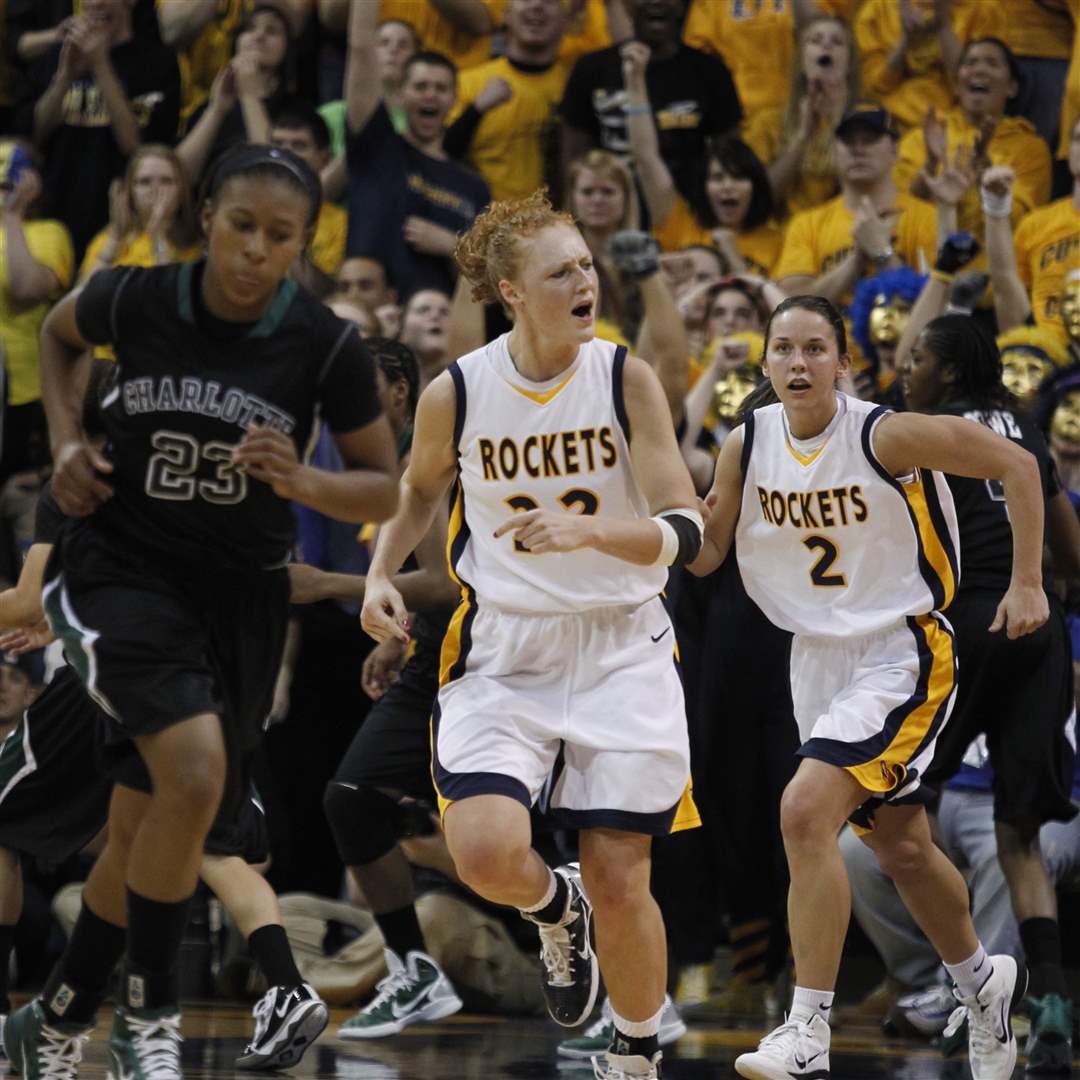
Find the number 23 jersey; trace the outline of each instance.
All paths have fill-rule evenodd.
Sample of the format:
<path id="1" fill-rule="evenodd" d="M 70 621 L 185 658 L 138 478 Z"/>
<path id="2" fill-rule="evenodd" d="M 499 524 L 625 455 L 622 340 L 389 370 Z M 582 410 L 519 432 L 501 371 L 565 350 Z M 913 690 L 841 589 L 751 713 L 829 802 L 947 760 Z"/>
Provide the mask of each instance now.
<path id="1" fill-rule="evenodd" d="M 292 282 L 282 282 L 264 316 L 255 324 L 234 324 L 215 319 L 201 304 L 200 285 L 203 262 L 154 268 L 104 271 L 91 278 L 77 300 L 76 319 L 81 334 L 93 344 L 113 344 L 117 355 L 116 382 L 102 402 L 102 418 L 108 440 L 105 452 L 115 469 L 107 478 L 116 493 L 93 514 L 93 523 L 130 546 L 194 567 L 260 569 L 284 564 L 296 529 L 291 507 L 266 484 L 233 467 L 231 455 L 250 424 L 263 425 L 288 434 L 302 459 L 319 413 L 335 433 L 363 428 L 380 413 L 372 361 L 353 328 Z"/>
<path id="2" fill-rule="evenodd" d="M 742 457 L 743 497 L 736 532 L 737 559 L 747 592 L 774 624 L 794 634 L 819 637 L 851 637 L 877 632 L 905 618 L 945 609 L 954 597 L 960 573 L 957 523 L 952 496 L 943 475 L 920 468 L 910 477 L 894 479 L 877 459 L 872 445 L 875 426 L 889 413 L 887 409 L 838 393 L 838 411 L 813 451 L 792 439 L 781 404 L 756 409 L 745 425 Z"/>
<path id="3" fill-rule="evenodd" d="M 666 568 L 637 566 L 589 548 L 557 553 L 529 553 L 509 534 L 496 539 L 492 533 L 515 513 L 533 510 L 633 519 L 650 516 L 647 504 L 633 474 L 629 448 L 630 428 L 623 400 L 625 349 L 599 338 L 582 345 L 571 367 L 545 383 L 533 383 L 516 372 L 505 334 L 450 366 L 458 403 L 455 430 L 459 470 L 451 515 L 449 552 L 452 572 L 483 606 L 527 613 L 573 613 L 606 606 L 642 603 L 660 594 L 666 582 Z"/>

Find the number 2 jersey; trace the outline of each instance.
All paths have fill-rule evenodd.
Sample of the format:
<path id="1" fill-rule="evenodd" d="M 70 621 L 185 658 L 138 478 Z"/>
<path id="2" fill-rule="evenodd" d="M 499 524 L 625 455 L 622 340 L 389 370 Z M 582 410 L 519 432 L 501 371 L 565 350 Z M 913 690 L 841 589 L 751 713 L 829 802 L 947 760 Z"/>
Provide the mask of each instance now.
<path id="1" fill-rule="evenodd" d="M 594 514 L 625 519 L 649 517 L 649 509 L 632 471 L 629 448 L 630 428 L 623 400 L 625 349 L 598 338 L 581 346 L 571 366 L 546 383 L 533 383 L 518 374 L 509 353 L 508 333 L 453 363 L 449 370 L 455 385 L 457 405 L 455 432 L 459 470 L 451 514 L 449 551 L 452 571 L 480 604 L 523 613 L 573 613 L 606 606 L 643 603 L 661 593 L 668 575 L 665 567 L 637 566 L 590 548 L 558 553 L 529 553 L 508 534 L 496 539 L 493 532 L 515 513 L 537 509 L 566 514 Z"/>
<path id="2" fill-rule="evenodd" d="M 291 281 L 282 282 L 264 316 L 255 324 L 228 323 L 212 316 L 201 302 L 202 261 L 149 269 L 125 268 L 95 274 L 77 300 L 76 319 L 81 335 L 94 344 L 113 344 L 117 358 L 116 383 L 103 399 L 101 412 L 107 439 L 105 454 L 115 468 L 106 478 L 116 493 L 93 514 L 93 523 L 119 540 L 170 560 L 209 569 L 281 567 L 289 556 L 295 525 L 289 503 L 233 465 L 230 455 L 250 424 L 263 425 L 289 434 L 302 460 L 320 412 L 334 433 L 360 429 L 380 413 L 372 362 L 355 329 Z"/>
<path id="3" fill-rule="evenodd" d="M 746 418 L 742 456 L 743 496 L 735 537 L 738 564 L 748 594 L 774 624 L 797 635 L 844 638 L 877 632 L 905 618 L 947 608 L 955 593 L 960 573 L 957 522 L 952 496 L 943 475 L 919 469 L 909 478 L 894 479 L 876 458 L 873 447 L 874 428 L 890 410 L 838 393 L 838 412 L 812 450 L 792 439 L 781 403 L 760 408 Z"/>

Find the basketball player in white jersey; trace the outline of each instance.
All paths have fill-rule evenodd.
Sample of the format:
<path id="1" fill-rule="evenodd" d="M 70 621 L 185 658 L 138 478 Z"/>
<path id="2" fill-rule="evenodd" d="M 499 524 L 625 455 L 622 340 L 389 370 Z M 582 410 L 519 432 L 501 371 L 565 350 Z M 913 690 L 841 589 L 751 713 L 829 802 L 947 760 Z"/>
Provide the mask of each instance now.
<path id="1" fill-rule="evenodd" d="M 657 1036 L 665 993 L 666 949 L 661 915 L 649 891 L 651 837 L 698 823 L 689 794 L 689 744 L 671 623 L 660 598 L 669 565 L 697 556 L 703 526 L 659 382 L 647 364 L 593 335 L 599 283 L 589 250 L 569 215 L 555 212 L 540 192 L 524 200 L 493 204 L 462 239 L 454 255 L 479 300 L 500 301 L 513 317 L 513 330 L 450 366 L 421 396 L 400 515 L 382 529 L 368 578 L 362 625 L 376 639 L 405 635 L 405 608 L 389 580 L 425 531 L 451 483 L 455 484 L 448 556 L 464 597 L 443 643 L 438 701 L 433 718 L 433 770 L 449 847 L 462 880 L 492 902 L 516 907 L 540 926 L 549 1011 L 564 1026 L 583 1022 L 596 1000 L 598 956 L 615 1015 L 612 1049 L 596 1061 L 596 1075 L 613 1080 L 661 1075 Z M 580 830 L 581 889 L 572 872 L 549 869 L 532 848 L 529 809 L 542 795 L 554 820 Z"/>
<path id="2" fill-rule="evenodd" d="M 766 332 L 764 367 L 777 403 L 755 409 L 727 441 L 718 460 L 702 553 L 689 569 L 704 575 L 719 565 L 734 539 L 746 590 L 771 620 L 794 635 L 790 677 L 803 758 L 782 799 L 781 824 L 791 874 L 789 921 L 796 968 L 795 1000 L 786 1021 L 734 1064 L 739 1075 L 757 1080 L 829 1077 L 829 1015 L 850 908 L 849 885 L 836 841 L 840 828 L 849 819 L 867 842 L 953 977 L 960 1006 L 952 1019 L 970 1023 L 969 1053 L 973 1080 L 1011 1078 L 1017 1052 L 1008 1014 L 1024 994 L 1026 974 L 1010 956 L 986 956 L 970 921 L 967 889 L 959 872 L 931 840 L 920 781 L 955 698 L 953 633 L 942 612 L 953 596 L 959 574 L 957 528 L 950 492 L 939 471 L 1002 482 L 1014 534 L 1012 581 L 996 612 L 994 628 L 1013 637 L 1033 632 L 1049 617 L 1041 572 L 1043 513 L 1036 459 L 1016 444 L 962 418 L 895 413 L 837 392 L 836 381 L 849 367 L 843 321 L 827 300 L 791 297 L 776 308 Z"/>

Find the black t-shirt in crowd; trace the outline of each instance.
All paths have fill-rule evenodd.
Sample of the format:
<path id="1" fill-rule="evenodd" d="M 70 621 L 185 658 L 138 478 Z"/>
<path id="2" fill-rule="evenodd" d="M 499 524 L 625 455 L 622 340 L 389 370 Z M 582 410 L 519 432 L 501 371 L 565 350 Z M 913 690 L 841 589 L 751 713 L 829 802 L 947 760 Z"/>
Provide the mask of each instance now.
<path id="1" fill-rule="evenodd" d="M 1007 591 L 1011 578 L 1013 547 L 1011 527 L 1001 482 L 947 475 L 946 479 L 953 495 L 960 536 L 960 595 L 967 589 L 990 589 Z M 996 433 L 1016 442 L 1036 458 L 1040 475 L 1040 486 L 1045 500 L 1051 499 L 1063 489 L 1043 436 L 1036 425 L 1021 412 L 1007 408 L 981 409 L 965 403 L 955 403 L 938 411 L 952 415 L 962 416 L 981 423 Z"/>
<path id="2" fill-rule="evenodd" d="M 93 76 L 87 73 L 76 80 L 65 95 L 61 121 L 44 145 L 43 199 L 42 216 L 60 219 L 70 230 L 79 260 L 94 235 L 109 222 L 109 182 L 123 174 L 128 161 L 115 141 L 105 100 Z M 139 126 L 140 142 L 174 144 L 177 134 L 180 104 L 180 73 L 175 53 L 153 38 L 135 38 L 110 50 L 110 60 Z M 28 72 L 25 93 L 18 109 L 22 125 L 31 124 L 34 104 L 45 93 L 58 67 L 59 47 L 45 54 Z"/>
<path id="3" fill-rule="evenodd" d="M 487 185 L 479 176 L 454 161 L 435 158 L 417 149 L 395 131 L 385 107 L 380 103 L 361 132 L 349 135 L 347 143 L 349 228 L 347 244 L 348 257 L 364 256 L 380 260 L 403 299 L 419 289 L 432 288 L 452 294 L 455 283 L 449 258 L 420 253 L 403 241 L 403 230 L 406 217 L 417 216 L 461 234 L 491 199 Z"/>
<path id="4" fill-rule="evenodd" d="M 731 74 L 722 60 L 683 44 L 670 59 L 650 61 L 646 69 L 646 84 L 659 139 L 660 152 L 681 192 L 691 197 L 708 138 L 737 129 L 743 114 Z M 559 110 L 566 125 L 589 134 L 594 144 L 626 159 L 630 153 L 626 114 L 626 96 L 619 45 L 582 55 L 571 72 Z"/>
<path id="5" fill-rule="evenodd" d="M 290 280 L 282 283 L 266 314 L 255 324 L 226 323 L 211 316 L 201 301 L 202 262 L 154 268 L 119 268 L 92 276 L 77 301 L 76 316 L 80 333 L 93 344 L 113 344 L 119 362 L 115 386 L 102 401 L 101 414 L 108 441 L 104 452 L 115 468 L 108 478 L 116 493 L 95 512 L 92 521 L 122 542 L 192 567 L 267 569 L 287 562 L 296 524 L 288 502 L 232 464 L 231 452 L 253 422 L 287 433 L 302 456 L 311 436 L 317 409 L 333 432 L 349 432 L 365 426 L 380 414 L 373 362 L 354 325 L 345 322 Z"/>

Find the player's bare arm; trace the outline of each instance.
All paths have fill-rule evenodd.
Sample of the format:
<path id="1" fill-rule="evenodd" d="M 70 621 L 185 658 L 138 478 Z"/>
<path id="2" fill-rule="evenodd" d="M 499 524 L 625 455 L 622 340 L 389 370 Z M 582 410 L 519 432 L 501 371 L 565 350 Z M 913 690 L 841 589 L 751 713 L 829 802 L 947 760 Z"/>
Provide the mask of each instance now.
<path id="1" fill-rule="evenodd" d="M 407 641 L 408 610 L 401 594 L 391 580 L 411 552 L 415 550 L 431 526 L 457 470 L 454 428 L 456 409 L 456 392 L 450 375 L 444 372 L 435 379 L 421 395 L 417 408 L 410 462 L 401 480 L 398 513 L 380 530 L 367 578 L 361 623 L 366 632 L 379 642 L 393 636 Z"/>
<path id="2" fill-rule="evenodd" d="M 705 576 L 716 570 L 726 558 L 732 543 L 741 507 L 743 478 L 741 468 L 741 459 L 744 428 L 736 428 L 724 443 L 716 463 L 713 484 L 705 500 L 707 512 L 703 544 L 699 557 L 686 567 L 697 576 Z"/>
<path id="3" fill-rule="evenodd" d="M 103 454 L 88 441 L 82 428 L 81 417 L 90 361 L 89 344 L 82 336 L 76 323 L 75 310 L 78 292 L 72 292 L 57 303 L 46 317 L 40 334 L 39 357 L 43 403 L 47 417 L 54 468 L 52 483 L 53 495 L 61 509 L 70 516 L 87 516 L 113 494 L 113 488 L 97 474 L 112 472 L 113 467 Z"/>
<path id="4" fill-rule="evenodd" d="M 958 417 L 906 413 L 889 415 L 874 430 L 874 450 L 883 467 L 896 477 L 908 475 L 916 468 L 925 468 L 972 478 L 1001 481 L 1013 534 L 1013 561 L 1010 587 L 1001 603 L 991 629 L 1007 628 L 1009 639 L 1033 632 L 1046 622 L 1049 614 L 1042 576 L 1042 554 L 1044 530 L 1043 498 L 1037 462 L 1032 454 L 977 422 Z"/>
<path id="5" fill-rule="evenodd" d="M 697 502 L 692 482 L 677 445 L 664 392 L 654 372 L 643 360 L 629 356 L 624 369 L 624 397 L 631 435 L 630 448 L 633 472 L 654 516 L 668 511 L 684 510 L 697 515 Z M 599 515 L 570 515 L 560 512 L 536 510 L 512 515 L 495 532 L 496 538 L 511 532 L 531 553 L 562 552 L 588 547 L 637 565 L 652 565 L 660 559 L 664 546 L 664 530 L 655 519 L 620 519 Z"/>

